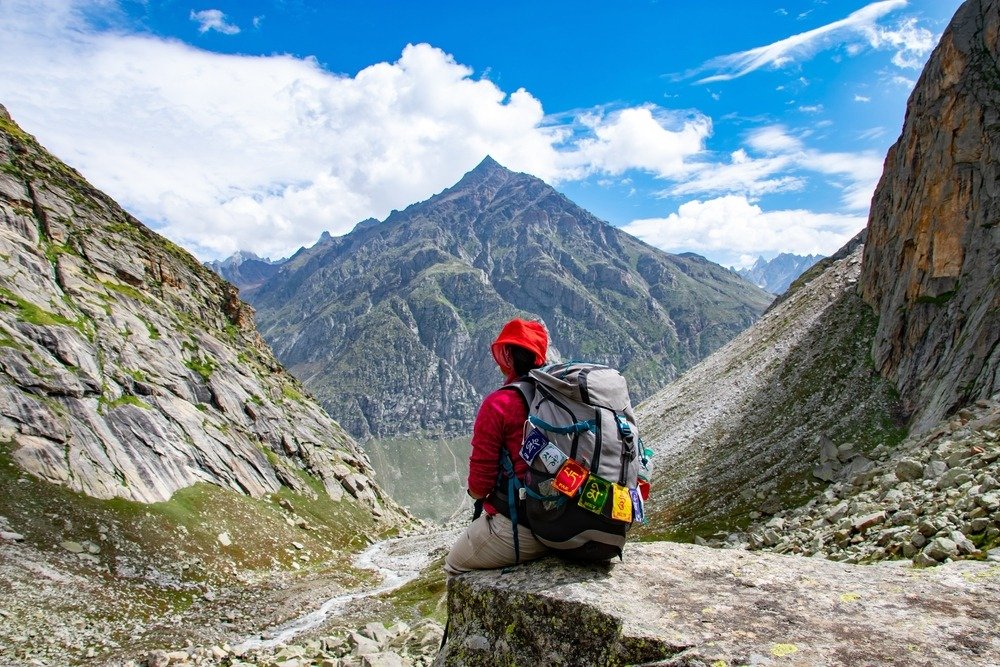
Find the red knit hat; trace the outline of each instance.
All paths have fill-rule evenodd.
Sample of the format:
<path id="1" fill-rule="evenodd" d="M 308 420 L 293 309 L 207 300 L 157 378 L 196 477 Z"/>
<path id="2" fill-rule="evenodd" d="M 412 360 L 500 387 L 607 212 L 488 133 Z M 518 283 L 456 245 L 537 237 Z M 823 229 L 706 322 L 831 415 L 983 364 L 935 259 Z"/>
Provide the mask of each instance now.
<path id="1" fill-rule="evenodd" d="M 515 318 L 505 324 L 497 338 L 491 346 L 492 355 L 497 363 L 506 374 L 511 372 L 504 359 L 503 346 L 509 344 L 516 345 L 535 353 L 535 363 L 540 366 L 544 364 L 546 360 L 548 341 L 548 335 L 544 325 L 540 322 Z"/>

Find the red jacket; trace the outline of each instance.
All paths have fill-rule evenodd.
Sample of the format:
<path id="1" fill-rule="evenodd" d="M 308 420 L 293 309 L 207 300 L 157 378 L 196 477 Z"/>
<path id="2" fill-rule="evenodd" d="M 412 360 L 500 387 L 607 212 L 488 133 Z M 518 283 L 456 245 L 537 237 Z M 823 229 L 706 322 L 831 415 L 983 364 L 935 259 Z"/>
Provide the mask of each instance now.
<path id="1" fill-rule="evenodd" d="M 514 464 L 516 476 L 523 479 L 529 465 L 520 457 L 524 426 L 528 416 L 523 396 L 515 389 L 498 389 L 484 398 L 477 414 L 473 429 L 468 488 L 474 496 L 485 497 L 494 489 L 500 469 L 500 446 L 506 447 Z M 495 514 L 495 509 L 486 503 L 485 508 L 489 514 Z"/>

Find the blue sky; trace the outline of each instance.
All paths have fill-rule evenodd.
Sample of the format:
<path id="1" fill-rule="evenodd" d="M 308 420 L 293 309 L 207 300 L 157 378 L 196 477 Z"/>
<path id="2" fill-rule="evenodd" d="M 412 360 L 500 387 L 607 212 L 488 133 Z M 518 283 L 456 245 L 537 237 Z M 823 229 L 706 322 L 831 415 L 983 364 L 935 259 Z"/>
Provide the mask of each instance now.
<path id="1" fill-rule="evenodd" d="M 537 175 L 595 214 L 670 252 L 695 251 L 725 265 L 741 265 L 782 252 L 830 254 L 862 227 L 886 150 L 899 134 L 907 97 L 932 49 L 960 2 L 956 0 L 835 0 L 678 2 L 413 2 L 1 0 L 0 10 L 0 100 L 22 126 L 146 223 L 207 261 L 244 249 L 277 258 L 316 241 L 322 231 L 343 234 L 362 218 L 384 216 L 450 186 L 489 153 L 508 168 Z"/>

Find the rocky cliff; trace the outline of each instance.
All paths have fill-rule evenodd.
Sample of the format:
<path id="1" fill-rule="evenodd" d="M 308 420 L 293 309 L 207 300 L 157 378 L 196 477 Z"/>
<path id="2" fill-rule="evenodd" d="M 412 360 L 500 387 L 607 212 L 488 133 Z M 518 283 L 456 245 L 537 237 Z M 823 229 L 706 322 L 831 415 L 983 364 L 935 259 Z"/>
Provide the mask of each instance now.
<path id="1" fill-rule="evenodd" d="M 234 288 L 200 265 L 189 254 L 144 227 L 70 168 L 47 153 L 2 110 L 0 118 L 0 296 L 0 427 L 16 462 L 30 474 L 100 499 L 116 497 L 145 502 L 167 500 L 176 490 L 205 481 L 256 497 L 285 487 L 306 490 L 303 473 L 320 481 L 330 497 L 361 497 L 375 511 L 380 511 L 379 491 L 369 481 L 370 469 L 357 445 L 307 396 L 296 380 L 281 369 L 255 330 L 252 310 L 240 301 Z"/>
<path id="2" fill-rule="evenodd" d="M 279 357 L 353 434 L 362 437 L 407 434 L 466 434 L 480 398 L 500 381 L 487 347 L 504 321 L 515 315 L 539 316 L 548 325 L 556 354 L 605 362 L 622 368 L 637 399 L 650 394 L 754 321 L 771 297 L 726 270 L 695 255 L 667 255 L 595 218 L 535 177 L 511 172 L 488 158 L 453 187 L 380 221 L 367 221 L 342 238 L 327 238 L 292 257 L 275 277 L 252 294 L 262 332 Z"/>
<path id="3" fill-rule="evenodd" d="M 974 400 L 988 397 L 1000 388 L 1000 178 L 1000 5 L 992 0 L 970 0 L 961 7 L 926 66 L 910 98 L 902 134 L 887 156 L 884 173 L 873 199 L 861 283 L 863 296 L 879 316 L 873 353 L 877 367 L 899 390 L 907 411 L 914 414 L 914 427 L 921 431 Z"/>

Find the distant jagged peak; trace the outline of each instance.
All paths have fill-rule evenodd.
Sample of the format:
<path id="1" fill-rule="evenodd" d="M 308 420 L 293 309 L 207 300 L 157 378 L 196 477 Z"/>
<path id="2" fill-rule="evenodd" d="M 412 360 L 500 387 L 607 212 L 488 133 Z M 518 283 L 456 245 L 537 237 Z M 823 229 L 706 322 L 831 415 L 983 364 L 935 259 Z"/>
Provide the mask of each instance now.
<path id="1" fill-rule="evenodd" d="M 268 264 L 274 264 L 283 261 L 259 256 L 253 252 L 248 250 L 239 250 L 223 260 L 217 260 L 209 263 L 209 266 L 213 268 L 221 267 L 228 268 L 236 268 L 249 261 L 253 261 L 262 262 Z"/>

